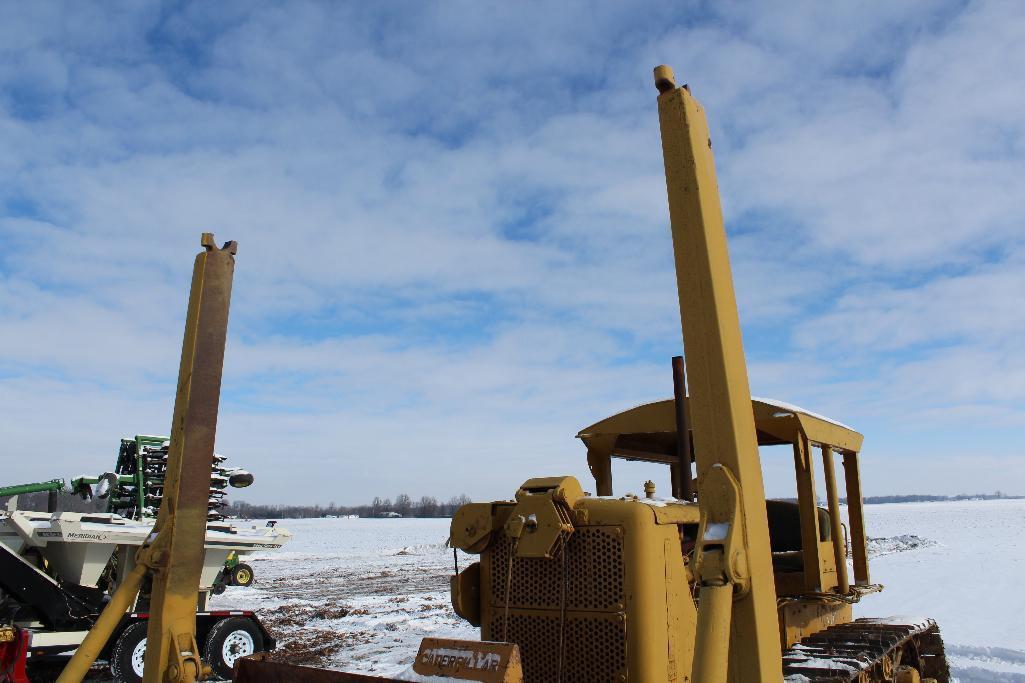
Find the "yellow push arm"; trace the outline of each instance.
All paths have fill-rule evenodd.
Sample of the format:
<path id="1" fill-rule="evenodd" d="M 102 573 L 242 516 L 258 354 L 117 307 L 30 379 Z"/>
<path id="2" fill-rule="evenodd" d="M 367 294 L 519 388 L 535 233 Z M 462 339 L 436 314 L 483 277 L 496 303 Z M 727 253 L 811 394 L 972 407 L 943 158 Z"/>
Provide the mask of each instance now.
<path id="1" fill-rule="evenodd" d="M 782 667 L 764 490 L 748 378 L 707 121 L 703 109 L 686 87 L 677 87 L 671 68 L 662 65 L 655 69 L 659 113 L 686 363 L 689 376 L 691 418 L 699 484 L 699 501 L 703 517 L 714 493 L 705 486 L 713 466 L 726 470 L 721 481 L 736 481 L 737 499 L 734 557 L 722 557 L 723 545 L 710 542 L 703 546 L 709 554 L 707 569 L 723 566 L 723 572 L 707 577 L 702 584 L 695 672 L 704 672 L 698 683 L 723 680 L 724 668 L 711 662 L 728 650 L 729 675 L 732 680 L 753 682 L 780 681 Z M 726 591 L 719 583 L 732 583 L 735 574 L 749 577 L 743 590 Z M 728 648 L 729 642 L 744 643 L 743 651 Z M 725 598 L 732 602 L 732 615 L 724 608 Z"/>

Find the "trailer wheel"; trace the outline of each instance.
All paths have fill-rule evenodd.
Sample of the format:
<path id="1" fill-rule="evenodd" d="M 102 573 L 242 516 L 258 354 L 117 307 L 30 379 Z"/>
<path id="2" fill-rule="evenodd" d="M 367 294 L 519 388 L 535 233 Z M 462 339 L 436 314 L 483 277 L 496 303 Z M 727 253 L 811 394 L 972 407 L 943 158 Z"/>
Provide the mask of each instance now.
<path id="1" fill-rule="evenodd" d="M 232 584 L 234 585 L 246 587 L 252 584 L 254 580 L 254 573 L 252 567 L 244 563 L 238 563 L 231 571 Z"/>
<path id="2" fill-rule="evenodd" d="M 110 665 L 114 679 L 119 683 L 137 683 L 142 681 L 147 639 L 148 621 L 139 621 L 130 625 L 122 631 L 115 644 L 111 654 Z"/>
<path id="3" fill-rule="evenodd" d="M 263 651 L 264 645 L 262 633 L 251 619 L 243 617 L 229 617 L 216 622 L 210 630 L 205 642 L 203 659 L 211 666 L 215 675 L 231 680 L 234 663 L 242 657 Z"/>

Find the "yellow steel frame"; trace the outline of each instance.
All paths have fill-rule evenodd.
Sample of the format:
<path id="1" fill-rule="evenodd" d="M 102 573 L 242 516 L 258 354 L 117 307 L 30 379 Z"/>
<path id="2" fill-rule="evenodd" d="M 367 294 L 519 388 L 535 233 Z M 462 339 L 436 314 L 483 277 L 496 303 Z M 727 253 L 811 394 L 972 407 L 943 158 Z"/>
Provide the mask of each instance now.
<path id="1" fill-rule="evenodd" d="M 768 446 L 790 444 L 793 451 L 803 531 L 804 567 L 800 577 L 776 578 L 777 594 L 791 596 L 802 593 L 816 593 L 836 587 L 841 594 L 849 594 L 850 584 L 846 570 L 846 550 L 837 510 L 830 508 L 831 542 L 818 542 L 821 533 L 813 464 L 809 459 L 812 449 L 819 448 L 824 452 L 842 454 L 848 501 L 850 540 L 855 569 L 853 582 L 858 586 L 869 586 L 864 520 L 859 475 L 858 452 L 863 440 L 862 435 L 845 426 L 795 408 L 783 410 L 775 403 L 753 400 L 752 407 L 760 445 Z M 586 444 L 588 461 L 599 495 L 612 496 L 611 460 L 615 457 L 646 462 L 671 465 L 677 461 L 673 446 L 677 438 L 674 401 L 670 399 L 641 405 L 609 417 L 583 429 L 576 435 Z M 828 500 L 838 499 L 839 492 L 832 457 L 822 456 Z M 684 407 L 689 413 L 689 403 L 685 399 Z M 822 545 L 832 546 L 823 552 Z"/>
<path id="2" fill-rule="evenodd" d="M 154 528 L 155 540 L 138 551 L 136 567 L 125 577 L 105 609 L 58 679 L 60 683 L 76 683 L 82 680 L 128 609 L 133 605 L 147 571 L 153 573 L 144 679 L 147 683 L 170 681 L 190 682 L 201 679 L 208 670 L 201 662 L 195 635 L 198 588 L 203 564 L 209 490 L 234 263 L 237 244 L 231 241 L 217 250 L 211 233 L 202 234 L 203 251 L 196 256 L 189 302 L 173 419 L 164 495 Z"/>
<path id="3" fill-rule="evenodd" d="M 704 481 L 714 467 L 725 469 L 729 479 L 736 482 L 738 510 L 731 523 L 740 525 L 748 585 L 743 593 L 733 591 L 728 557 L 721 577 L 713 579 L 703 570 L 694 679 L 700 683 L 727 679 L 738 681 L 780 681 L 782 667 L 764 490 L 745 359 L 707 121 L 703 109 L 686 87 L 677 87 L 671 69 L 662 65 L 655 70 L 661 131 L 683 335 L 690 385 L 690 405 L 699 483 Z M 711 566 L 716 565 L 716 545 L 708 544 Z M 709 502 L 699 486 L 699 502 L 703 509 Z"/>
<path id="4" fill-rule="evenodd" d="M 192 681 L 202 677 L 203 670 L 195 637 L 198 588 L 203 565 L 209 493 L 231 291 L 237 244 L 231 242 L 216 250 L 212 234 L 203 234 L 205 250 L 196 256 L 173 418 L 164 493 L 155 528 L 159 535 L 153 546 L 153 577 L 144 682 L 151 683 L 167 680 Z"/>

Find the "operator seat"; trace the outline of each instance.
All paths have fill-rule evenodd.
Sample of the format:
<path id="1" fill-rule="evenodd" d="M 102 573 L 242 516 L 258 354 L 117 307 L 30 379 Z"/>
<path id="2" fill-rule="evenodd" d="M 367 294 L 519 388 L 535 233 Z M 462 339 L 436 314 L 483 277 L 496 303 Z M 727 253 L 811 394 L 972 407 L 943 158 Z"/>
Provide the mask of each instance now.
<path id="1" fill-rule="evenodd" d="M 802 541 L 799 506 L 795 501 L 766 499 L 766 507 L 774 572 L 781 573 L 803 571 Z M 823 542 L 831 540 L 830 529 L 830 519 L 828 511 L 818 507 L 819 540 Z"/>

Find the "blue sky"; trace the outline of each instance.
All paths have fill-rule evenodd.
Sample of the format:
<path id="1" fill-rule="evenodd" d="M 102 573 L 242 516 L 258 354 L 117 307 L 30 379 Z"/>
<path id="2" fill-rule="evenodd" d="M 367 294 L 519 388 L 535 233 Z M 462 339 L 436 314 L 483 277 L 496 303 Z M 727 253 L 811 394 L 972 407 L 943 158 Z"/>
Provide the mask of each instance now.
<path id="1" fill-rule="evenodd" d="M 1025 89 L 1025 13 L 1017 3 L 740 3 L 130 3 L 5 4 L 0 13 L 0 450 L 11 483 L 110 468 L 120 436 L 168 431 L 192 256 L 203 230 L 240 242 L 217 449 L 255 472 L 254 502 L 359 502 L 381 495 L 508 497 L 528 475 L 587 472 L 576 430 L 610 413 L 671 393 L 669 358 L 681 348 L 651 67 L 670 63 L 709 110 L 753 390 L 834 416 L 864 432 L 866 493 L 1025 491 L 1025 306 Z M 636 467 L 616 471 L 623 488 L 635 490 L 654 472 Z M 790 492 L 786 469 L 766 466 L 770 495 Z"/>

